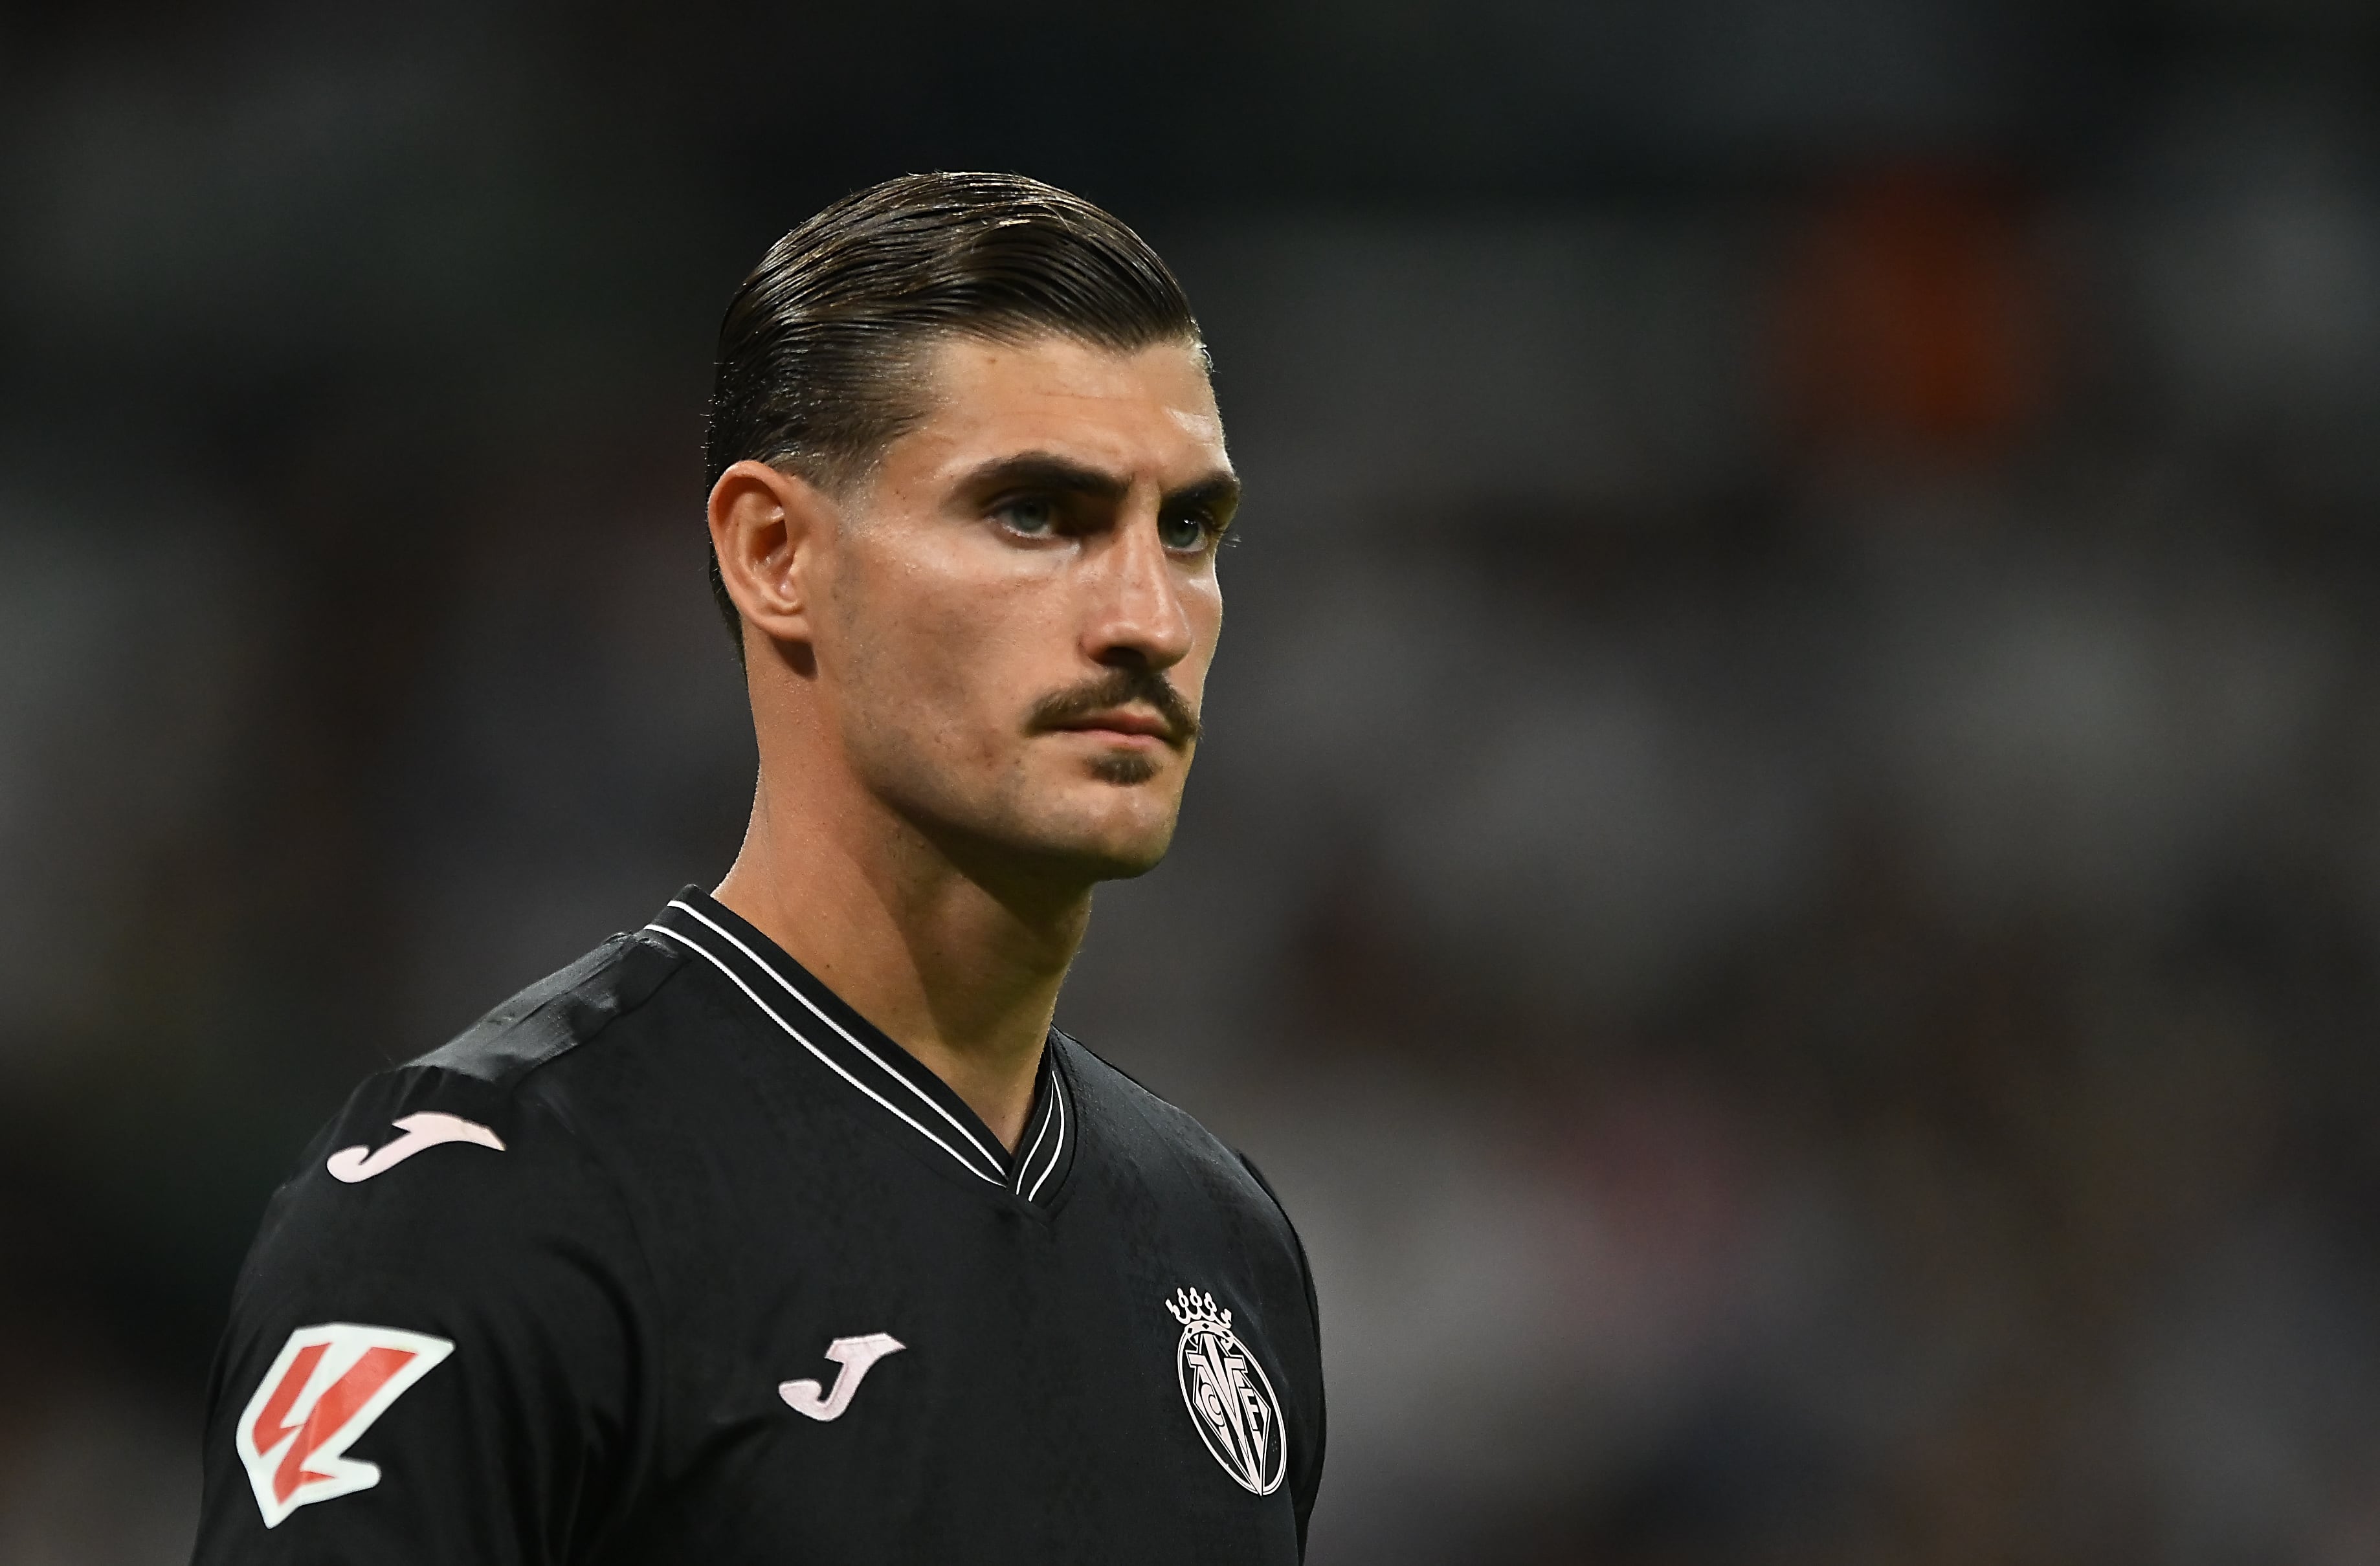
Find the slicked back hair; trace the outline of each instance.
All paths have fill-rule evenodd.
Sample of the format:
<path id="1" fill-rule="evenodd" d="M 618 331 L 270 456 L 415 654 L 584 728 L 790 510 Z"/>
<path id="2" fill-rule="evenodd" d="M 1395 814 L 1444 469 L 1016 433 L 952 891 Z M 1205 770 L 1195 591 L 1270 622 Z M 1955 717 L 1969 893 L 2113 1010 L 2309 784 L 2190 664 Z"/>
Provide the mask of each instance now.
<path id="1" fill-rule="evenodd" d="M 1149 246 L 1121 221 L 1085 200 L 1022 175 L 937 172 L 897 177 L 837 200 L 777 241 L 735 293 L 722 324 L 707 439 L 707 485 L 747 457 L 788 470 L 832 492 L 844 492 L 868 475 L 886 446 L 929 413 L 922 376 L 928 349 L 953 336 L 1012 343 L 1054 334 L 1122 353 L 1169 342 L 1199 343 L 1199 330 L 1179 283 Z M 719 611 L 742 657 L 741 623 L 712 553 L 709 573 Z"/>

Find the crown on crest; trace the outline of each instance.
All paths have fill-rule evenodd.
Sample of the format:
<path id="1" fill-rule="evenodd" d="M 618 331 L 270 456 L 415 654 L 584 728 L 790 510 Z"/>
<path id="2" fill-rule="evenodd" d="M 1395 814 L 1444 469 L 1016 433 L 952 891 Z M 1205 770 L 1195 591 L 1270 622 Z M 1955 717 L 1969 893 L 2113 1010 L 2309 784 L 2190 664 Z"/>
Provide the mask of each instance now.
<path id="1" fill-rule="evenodd" d="M 1229 1330 L 1232 1313 L 1228 1309 L 1218 1310 L 1212 1296 L 1192 1290 L 1177 1290 L 1174 1299 L 1163 1302 L 1169 1312 L 1188 1329 L 1205 1326 Z"/>

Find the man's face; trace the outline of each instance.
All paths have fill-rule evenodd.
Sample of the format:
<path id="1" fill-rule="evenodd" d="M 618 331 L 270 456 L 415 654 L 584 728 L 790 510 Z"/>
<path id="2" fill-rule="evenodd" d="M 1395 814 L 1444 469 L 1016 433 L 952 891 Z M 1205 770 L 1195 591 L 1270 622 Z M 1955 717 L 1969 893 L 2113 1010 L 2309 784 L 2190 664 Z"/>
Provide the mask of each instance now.
<path id="1" fill-rule="evenodd" d="M 812 610 L 818 676 L 846 754 L 868 788 L 947 848 L 1078 880 L 1139 874 L 1160 861 L 1173 832 L 1221 616 L 1215 552 L 1238 499 L 1214 399 L 1198 350 L 1178 343 L 1123 354 L 1052 335 L 1014 346 L 959 338 L 939 345 L 929 363 L 929 415 L 887 448 L 874 478 L 848 499 L 822 561 L 825 589 Z"/>

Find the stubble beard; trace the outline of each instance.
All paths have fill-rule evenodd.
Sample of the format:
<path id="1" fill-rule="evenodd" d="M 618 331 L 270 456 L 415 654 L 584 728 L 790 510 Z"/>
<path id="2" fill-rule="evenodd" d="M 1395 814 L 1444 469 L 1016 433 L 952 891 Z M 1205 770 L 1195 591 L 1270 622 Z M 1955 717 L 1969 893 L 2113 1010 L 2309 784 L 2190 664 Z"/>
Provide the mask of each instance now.
<path id="1" fill-rule="evenodd" d="M 1154 797 L 1167 791 L 1165 757 L 1113 750 L 1087 759 L 1033 753 L 1058 740 L 1055 734 L 1030 734 L 1021 740 L 1026 753 L 989 776 L 976 775 L 914 734 L 878 732 L 848 752 L 880 802 L 969 878 L 992 887 L 1031 888 L 1037 899 L 1144 874 L 1162 860 L 1173 838 L 1180 805 L 1177 782 L 1172 798 Z M 1119 791 L 1149 791 L 1137 800 L 1116 797 Z M 1191 754 L 1187 746 L 1176 753 L 1185 770 Z"/>
<path id="2" fill-rule="evenodd" d="M 1135 787 L 1145 783 L 1155 778 L 1160 769 L 1158 763 L 1146 756 L 1127 754 L 1098 758 L 1091 762 L 1088 769 L 1093 776 L 1104 783 L 1120 787 Z"/>

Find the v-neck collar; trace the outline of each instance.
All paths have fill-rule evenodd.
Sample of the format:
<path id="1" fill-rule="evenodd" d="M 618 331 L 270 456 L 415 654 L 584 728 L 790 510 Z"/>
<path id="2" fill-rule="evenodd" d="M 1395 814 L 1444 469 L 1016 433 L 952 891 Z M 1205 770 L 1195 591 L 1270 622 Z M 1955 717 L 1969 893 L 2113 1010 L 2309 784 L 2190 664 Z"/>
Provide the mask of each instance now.
<path id="1" fill-rule="evenodd" d="M 771 1023 L 872 1104 L 931 1144 L 969 1174 L 1037 1205 L 1049 1203 L 1062 1185 L 1077 1138 L 1076 1119 L 1054 1028 L 1046 1041 L 1036 1082 L 1034 1106 L 1014 1154 L 1009 1153 L 976 1113 L 938 1075 L 863 1017 L 756 928 L 696 887 L 688 886 L 644 927 L 703 958 L 734 984 Z"/>

